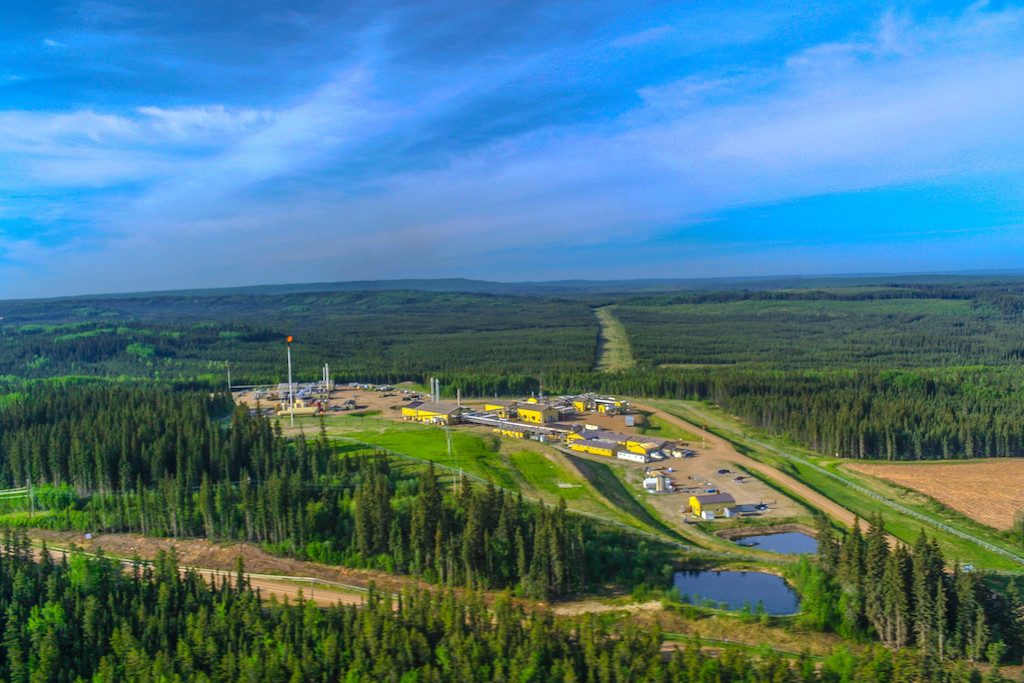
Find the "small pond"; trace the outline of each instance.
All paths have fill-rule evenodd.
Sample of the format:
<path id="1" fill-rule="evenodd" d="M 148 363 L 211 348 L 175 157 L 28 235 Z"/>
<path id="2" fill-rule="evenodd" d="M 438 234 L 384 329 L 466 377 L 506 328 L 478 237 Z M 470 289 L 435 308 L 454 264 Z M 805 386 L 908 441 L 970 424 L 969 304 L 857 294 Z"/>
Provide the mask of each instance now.
<path id="1" fill-rule="evenodd" d="M 739 538 L 734 541 L 739 545 L 778 553 L 793 554 L 812 554 L 817 552 L 817 540 L 812 536 L 799 532 L 780 533 L 750 536 Z"/>
<path id="2" fill-rule="evenodd" d="M 781 577 L 761 572 L 729 571 L 685 571 L 674 573 L 674 585 L 682 595 L 687 596 L 692 604 L 699 605 L 711 600 L 717 608 L 723 603 L 731 610 L 740 610 L 747 603 L 753 611 L 760 600 L 768 614 L 777 615 L 793 614 L 799 611 L 799 600 L 796 594 Z"/>

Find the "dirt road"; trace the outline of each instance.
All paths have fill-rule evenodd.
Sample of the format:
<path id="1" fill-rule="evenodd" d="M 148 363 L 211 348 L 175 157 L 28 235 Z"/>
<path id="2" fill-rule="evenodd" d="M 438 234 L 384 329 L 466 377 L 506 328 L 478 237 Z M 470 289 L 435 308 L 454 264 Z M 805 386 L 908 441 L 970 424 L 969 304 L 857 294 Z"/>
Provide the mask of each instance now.
<path id="1" fill-rule="evenodd" d="M 260 592 L 263 597 L 268 598 L 272 596 L 282 601 L 286 598 L 293 603 L 299 600 L 312 601 L 319 606 L 327 607 L 342 604 L 361 605 L 365 600 L 361 594 L 343 591 L 311 581 L 304 577 L 298 577 L 294 580 L 276 580 L 245 573 L 251 588 Z M 226 579 L 233 584 L 236 574 L 230 571 L 182 566 L 182 571 L 193 570 L 209 582 L 214 580 L 220 582 Z"/>
<path id="2" fill-rule="evenodd" d="M 330 606 L 338 603 L 360 605 L 363 601 L 365 592 L 372 583 L 380 593 L 397 594 L 410 585 L 428 591 L 451 590 L 464 597 L 472 591 L 462 588 L 443 588 L 414 577 L 390 574 L 382 571 L 350 568 L 273 555 L 250 543 L 242 542 L 214 542 L 203 538 L 179 539 L 148 537 L 131 533 L 95 533 L 87 540 L 81 533 L 36 529 L 30 529 L 29 538 L 37 546 L 45 541 L 53 557 L 57 557 L 73 545 L 78 550 L 93 554 L 101 549 L 107 557 L 129 564 L 132 557 L 151 562 L 161 550 L 175 552 L 182 570 L 192 569 L 208 580 L 215 578 L 219 581 L 226 577 L 233 583 L 236 572 L 237 558 L 242 557 L 246 577 L 253 588 L 259 588 L 264 597 L 276 596 L 280 601 L 287 597 L 294 602 L 301 590 L 305 599 L 312 599 L 320 606 Z M 545 603 L 514 597 L 516 603 L 527 608 L 545 607 Z M 500 593 L 495 591 L 484 594 L 488 602 Z"/>
<path id="3" fill-rule="evenodd" d="M 791 492 L 814 507 L 847 526 L 852 526 L 856 518 L 855 514 L 787 474 L 773 467 L 760 462 L 740 453 L 727 441 L 707 431 L 706 436 L 707 446 L 702 451 L 717 454 L 752 472 L 757 472 Z M 649 411 L 674 426 L 700 434 L 702 428 L 654 406 L 638 402 L 631 402 L 632 407 L 645 411 Z"/>
<path id="4" fill-rule="evenodd" d="M 84 552 L 93 553 L 102 548 L 107 557 L 129 564 L 128 558 L 137 557 L 145 561 L 152 561 L 159 550 L 176 550 L 182 570 L 192 569 L 208 580 L 226 578 L 233 582 L 236 575 L 234 567 L 238 557 L 242 557 L 247 569 L 245 574 L 252 587 L 260 590 L 264 597 L 276 596 L 280 601 L 286 597 L 294 603 L 301 591 L 303 598 L 325 607 L 339 603 L 359 605 L 364 601 L 362 591 L 372 581 L 386 590 L 398 590 L 404 582 L 400 578 L 376 572 L 366 572 L 273 556 L 250 544 L 219 544 L 201 539 L 182 540 L 149 538 L 133 534 L 97 534 L 87 540 L 77 533 L 42 530 L 31 530 L 30 537 L 34 543 L 46 542 L 52 556 L 57 557 L 72 545 Z"/>

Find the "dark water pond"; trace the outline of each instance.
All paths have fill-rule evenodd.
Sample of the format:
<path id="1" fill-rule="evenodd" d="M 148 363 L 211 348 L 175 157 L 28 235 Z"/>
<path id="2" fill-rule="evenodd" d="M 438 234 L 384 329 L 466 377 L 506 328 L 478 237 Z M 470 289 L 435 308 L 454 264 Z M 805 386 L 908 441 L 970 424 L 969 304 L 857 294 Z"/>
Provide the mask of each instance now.
<path id="1" fill-rule="evenodd" d="M 777 553 L 796 554 L 812 554 L 817 552 L 817 542 L 815 538 L 806 534 L 798 532 L 779 533 L 745 537 L 735 540 L 738 545 L 748 546 Z"/>
<path id="2" fill-rule="evenodd" d="M 746 603 L 754 610 L 760 600 L 766 612 L 773 615 L 783 615 L 796 613 L 799 609 L 799 600 L 796 594 L 781 577 L 761 572 L 721 571 L 689 572 L 677 572 L 674 577 L 674 585 L 681 594 L 689 597 L 690 602 L 697 605 L 710 601 L 718 608 L 723 602 L 729 610 L 741 610 Z"/>

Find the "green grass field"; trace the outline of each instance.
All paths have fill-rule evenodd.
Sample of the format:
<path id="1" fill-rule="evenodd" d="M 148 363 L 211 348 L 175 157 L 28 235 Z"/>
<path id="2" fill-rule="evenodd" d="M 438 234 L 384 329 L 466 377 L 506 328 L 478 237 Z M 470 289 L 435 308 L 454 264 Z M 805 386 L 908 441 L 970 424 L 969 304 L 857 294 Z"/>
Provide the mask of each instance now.
<path id="1" fill-rule="evenodd" d="M 578 500 L 587 496 L 588 492 L 582 478 L 574 475 L 564 468 L 560 467 L 540 453 L 529 450 L 517 450 L 508 454 L 509 464 L 514 471 L 519 474 L 531 488 L 570 500 Z"/>
<path id="2" fill-rule="evenodd" d="M 408 423 L 398 423 L 370 417 L 364 418 L 343 418 L 344 422 L 327 419 L 328 434 L 357 440 L 418 459 L 432 462 L 453 470 L 462 470 L 468 474 L 490 481 L 501 487 L 514 490 L 519 488 L 518 483 L 502 460 L 493 442 L 489 443 L 477 434 L 455 429 L 446 431 L 441 428 Z"/>
<path id="3" fill-rule="evenodd" d="M 637 500 L 628 487 L 609 464 L 595 461 L 587 458 L 567 455 L 572 464 L 580 471 L 589 483 L 593 486 L 615 507 L 626 512 L 634 518 L 641 521 L 645 526 L 670 536 L 678 538 L 678 534 L 670 529 L 658 516 Z"/>
<path id="4" fill-rule="evenodd" d="M 671 424 L 659 418 L 648 413 L 645 413 L 645 422 L 637 428 L 642 434 L 652 436 L 660 437 L 666 439 L 692 443 L 701 441 L 701 437 L 694 433 Z"/>
<path id="5" fill-rule="evenodd" d="M 649 518 L 642 508 L 624 507 L 608 503 L 562 453 L 541 444 L 505 439 L 465 428 L 451 428 L 447 436 L 443 428 L 371 417 L 360 417 L 349 414 L 324 418 L 329 437 L 373 445 L 412 459 L 432 462 L 452 472 L 460 471 L 472 477 L 491 482 L 498 486 L 553 505 L 563 498 L 571 511 L 650 532 L 660 532 L 660 522 Z M 319 427 L 318 418 L 301 418 L 298 422 L 309 437 L 316 434 Z M 448 448 L 449 436 L 451 441 L 451 452 Z"/>

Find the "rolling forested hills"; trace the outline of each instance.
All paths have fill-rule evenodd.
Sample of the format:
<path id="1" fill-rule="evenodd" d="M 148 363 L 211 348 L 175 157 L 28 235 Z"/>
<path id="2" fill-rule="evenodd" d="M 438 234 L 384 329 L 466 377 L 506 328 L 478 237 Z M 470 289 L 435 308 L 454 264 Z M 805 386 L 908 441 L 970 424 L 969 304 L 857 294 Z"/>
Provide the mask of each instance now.
<path id="1" fill-rule="evenodd" d="M 593 283 L 529 283 L 516 294 L 446 291 L 341 291 L 358 283 L 340 283 L 334 291 L 290 291 L 256 294 L 224 291 L 2 302 L 0 374 L 24 379 L 74 375 L 150 379 L 223 387 L 229 362 L 235 384 L 281 381 L 285 373 L 283 337 L 295 334 L 296 377 L 313 379 L 326 361 L 336 379 L 390 382 L 440 376 L 448 392 L 469 395 L 522 394 L 544 386 L 552 391 L 594 389 L 623 394 L 712 400 L 757 426 L 790 436 L 826 453 L 891 459 L 1014 455 L 1024 452 L 1024 420 L 1016 409 L 1024 395 L 1024 279 L 923 277 L 886 280 L 868 278 L 806 281 L 815 287 L 793 288 L 794 280 L 755 281 L 750 288 L 697 290 L 684 281 L 636 281 L 612 295 Z M 621 325 L 637 366 L 621 372 L 598 372 L 599 306 Z M 436 283 L 436 289 L 508 290 L 511 284 L 448 280 Z M 646 294 L 639 287 L 692 288 Z"/>
<path id="2" fill-rule="evenodd" d="M 283 339 L 294 334 L 297 377 L 317 378 L 323 363 L 329 362 L 336 377 L 377 381 L 417 379 L 430 372 L 465 372 L 498 375 L 519 383 L 505 390 L 522 389 L 525 380 L 513 376 L 562 371 L 584 371 L 592 364 L 598 326 L 588 306 L 581 301 L 536 297 L 502 297 L 481 294 L 392 291 L 220 296 L 165 296 L 13 303 L 2 306 L 3 332 L 8 341 L 0 353 L 0 373 L 25 377 L 43 377 L 68 374 L 131 376 L 167 379 L 204 379 L 219 384 L 225 376 L 226 362 L 231 362 L 236 383 L 280 381 L 283 371 Z"/>

